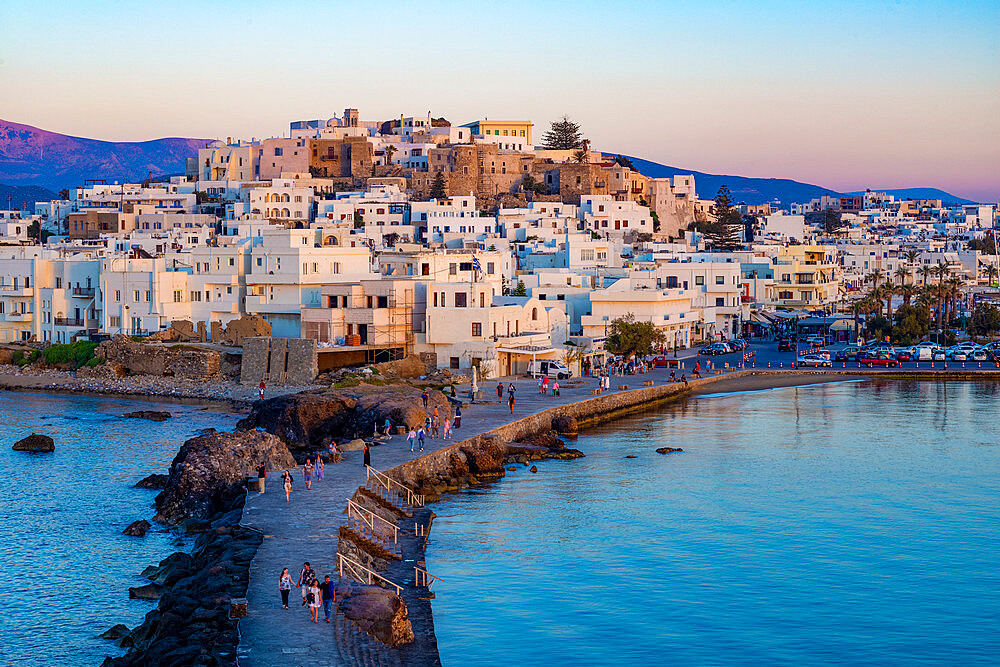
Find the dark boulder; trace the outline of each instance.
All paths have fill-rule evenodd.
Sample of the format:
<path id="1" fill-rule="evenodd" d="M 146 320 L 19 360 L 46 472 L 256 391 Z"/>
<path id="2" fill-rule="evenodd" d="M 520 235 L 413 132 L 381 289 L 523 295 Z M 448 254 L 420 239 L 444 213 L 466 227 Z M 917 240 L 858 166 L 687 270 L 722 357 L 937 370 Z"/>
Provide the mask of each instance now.
<path id="1" fill-rule="evenodd" d="M 578 432 L 578 423 L 576 418 L 571 416 L 558 416 L 552 419 L 552 429 L 562 435 L 576 436 Z"/>
<path id="2" fill-rule="evenodd" d="M 130 599 L 154 600 L 159 600 L 162 596 L 164 588 L 156 583 L 152 583 L 141 586 L 128 588 Z"/>
<path id="3" fill-rule="evenodd" d="M 126 413 L 122 416 L 125 418 L 145 419 L 158 422 L 164 421 L 172 417 L 171 413 L 166 411 L 143 410 Z"/>
<path id="4" fill-rule="evenodd" d="M 395 648 L 414 641 L 414 635 L 405 601 L 393 591 L 388 591 L 376 586 L 367 586 L 346 582 L 337 585 L 337 597 L 340 611 L 364 632 L 372 635 L 388 646 Z"/>
<path id="5" fill-rule="evenodd" d="M 100 638 L 111 640 L 119 640 L 126 636 L 130 633 L 130 629 L 125 624 L 117 624 L 99 635 Z"/>
<path id="6" fill-rule="evenodd" d="M 684 450 L 682 448 L 664 447 L 661 448 L 657 448 L 655 452 L 662 454 L 666 454 L 676 452 L 680 452 Z"/>
<path id="7" fill-rule="evenodd" d="M 160 490 L 164 489 L 169 478 L 168 475 L 162 474 L 151 474 L 135 484 L 135 488 L 141 488 L 155 490 Z"/>
<path id="8" fill-rule="evenodd" d="M 22 451 L 50 452 L 54 451 L 54 442 L 52 438 L 47 436 L 34 433 L 14 443 L 13 450 Z"/>
<path id="9" fill-rule="evenodd" d="M 123 534 L 133 536 L 143 537 L 151 526 L 150 522 L 144 520 L 138 520 L 133 522 L 123 530 Z"/>

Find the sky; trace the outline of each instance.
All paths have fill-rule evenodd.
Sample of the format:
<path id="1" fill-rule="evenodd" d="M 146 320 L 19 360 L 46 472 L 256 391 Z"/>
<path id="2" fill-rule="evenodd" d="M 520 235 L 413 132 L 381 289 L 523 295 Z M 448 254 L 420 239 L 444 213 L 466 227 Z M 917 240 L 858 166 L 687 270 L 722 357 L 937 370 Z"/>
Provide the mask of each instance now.
<path id="1" fill-rule="evenodd" d="M 0 4 L 0 118 L 71 135 L 110 140 L 143 140 L 167 136 L 218 138 L 287 135 L 289 120 L 338 116 L 346 106 L 358 108 L 363 119 L 384 119 L 430 112 L 458 124 L 486 117 L 533 120 L 538 138 L 551 121 L 565 114 L 580 123 L 595 149 L 624 153 L 695 171 L 793 179 L 843 191 L 871 188 L 938 187 L 975 200 L 1000 201 L 1000 0 L 912 1 L 707 0 L 686 2 L 454 2 L 304 1 L 192 2 L 3 0 Z"/>

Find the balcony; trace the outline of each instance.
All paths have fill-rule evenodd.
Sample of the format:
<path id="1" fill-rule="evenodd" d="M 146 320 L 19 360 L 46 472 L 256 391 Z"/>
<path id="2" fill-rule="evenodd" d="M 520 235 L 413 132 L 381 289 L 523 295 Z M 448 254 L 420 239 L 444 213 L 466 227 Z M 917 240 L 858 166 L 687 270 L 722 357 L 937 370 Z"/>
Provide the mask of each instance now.
<path id="1" fill-rule="evenodd" d="M 53 320 L 55 325 L 58 326 L 83 327 L 85 322 L 82 318 L 55 317 Z"/>
<path id="2" fill-rule="evenodd" d="M 30 322 L 33 317 L 33 313 L 29 312 L 12 312 L 10 313 L 0 314 L 0 321 L 15 322 Z"/>
<path id="3" fill-rule="evenodd" d="M 8 296 L 11 297 L 33 297 L 33 287 L 16 287 L 12 285 L 0 285 L 0 297 Z"/>
<path id="4" fill-rule="evenodd" d="M 96 294 L 96 288 L 90 287 L 73 287 L 72 290 L 72 297 L 93 298 Z"/>

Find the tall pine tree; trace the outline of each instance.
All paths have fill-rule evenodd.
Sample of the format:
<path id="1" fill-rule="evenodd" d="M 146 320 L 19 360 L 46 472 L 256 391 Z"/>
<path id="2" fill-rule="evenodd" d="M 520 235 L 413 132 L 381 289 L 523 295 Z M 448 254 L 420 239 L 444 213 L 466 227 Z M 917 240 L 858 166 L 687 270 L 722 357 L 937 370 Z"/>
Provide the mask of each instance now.
<path id="1" fill-rule="evenodd" d="M 544 134 L 542 140 L 542 146 L 547 149 L 558 150 L 569 150 L 578 149 L 582 147 L 584 139 L 582 134 L 580 125 L 570 120 L 569 117 L 564 115 L 561 119 L 551 122 L 549 131 Z"/>
<path id="2" fill-rule="evenodd" d="M 739 231 L 743 226 L 742 216 L 733 206 L 731 197 L 727 185 L 722 185 L 715 198 L 715 204 L 714 208 L 715 220 L 704 224 L 702 230 L 705 236 L 706 243 L 710 248 L 721 251 L 730 251 L 742 248 L 743 244 L 739 235 Z"/>
<path id="3" fill-rule="evenodd" d="M 447 197 L 446 188 L 446 180 L 443 171 L 438 171 L 435 175 L 431 185 L 429 196 L 433 199 L 443 199 Z"/>

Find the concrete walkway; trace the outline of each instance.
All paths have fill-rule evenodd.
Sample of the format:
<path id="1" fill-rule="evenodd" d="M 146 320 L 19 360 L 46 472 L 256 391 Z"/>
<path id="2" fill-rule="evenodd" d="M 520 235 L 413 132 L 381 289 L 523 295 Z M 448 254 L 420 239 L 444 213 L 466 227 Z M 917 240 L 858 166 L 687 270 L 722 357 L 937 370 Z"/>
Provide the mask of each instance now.
<path id="1" fill-rule="evenodd" d="M 242 524 L 262 531 L 264 539 L 251 566 L 248 594 L 248 616 L 240 621 L 239 663 L 243 667 L 270 667 L 276 665 L 341 665 L 335 641 L 333 625 L 311 623 L 307 609 L 301 606 L 300 589 L 292 589 L 290 610 L 281 610 L 277 581 L 283 567 L 288 567 L 293 578 L 297 578 L 304 561 L 309 561 L 320 577 L 328 573 L 336 582 L 335 553 L 339 526 L 346 521 L 346 501 L 365 480 L 361 452 L 346 452 L 341 463 L 326 466 L 325 480 L 312 483 L 313 489 L 307 492 L 298 469 L 290 502 L 286 503 L 277 474 L 269 476 L 267 492 L 263 495 L 249 494 Z M 469 438 L 540 410 L 589 398 L 591 388 L 597 387 L 597 379 L 562 382 L 560 396 L 539 396 L 535 380 L 519 378 L 512 380 L 517 388 L 514 415 L 510 414 L 506 402 L 498 405 L 495 392 L 496 380 L 484 382 L 480 401 L 463 406 L 462 427 L 455 434 L 456 441 Z M 379 470 L 387 470 L 420 456 L 420 452 L 410 452 L 403 436 L 396 435 L 387 443 L 372 449 L 372 465 Z M 612 378 L 612 389 L 623 383 L 637 389 L 648 378 L 663 383 L 669 373 L 661 369 L 645 375 Z M 424 454 L 454 442 L 427 439 Z M 505 378 L 504 387 L 512 381 Z"/>

